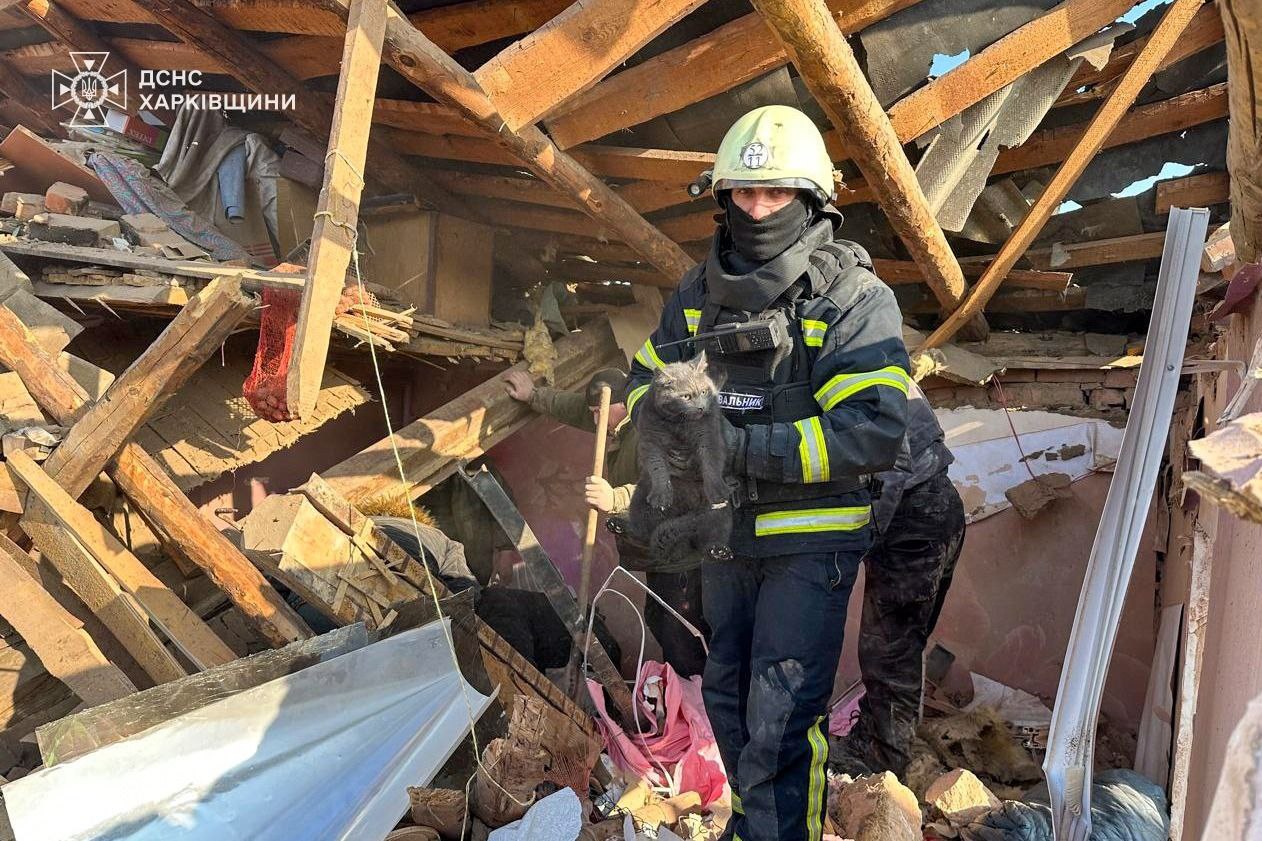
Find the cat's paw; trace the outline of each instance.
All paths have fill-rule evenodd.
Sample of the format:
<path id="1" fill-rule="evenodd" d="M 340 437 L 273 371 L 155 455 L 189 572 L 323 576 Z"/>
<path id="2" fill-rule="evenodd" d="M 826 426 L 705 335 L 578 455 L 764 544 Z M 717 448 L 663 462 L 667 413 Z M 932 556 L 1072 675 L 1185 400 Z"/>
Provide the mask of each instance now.
<path id="1" fill-rule="evenodd" d="M 728 499 L 728 488 L 726 484 L 720 484 L 716 485 L 707 485 L 704 490 L 707 501 L 713 505 L 718 505 L 724 502 Z"/>
<path id="2" fill-rule="evenodd" d="M 673 504 L 673 489 L 668 485 L 653 489 L 649 493 L 647 497 L 648 504 L 657 510 L 664 511 L 670 508 Z"/>
<path id="3" fill-rule="evenodd" d="M 734 555 L 732 549 L 726 545 L 715 544 L 708 547 L 707 554 L 711 560 L 721 562 L 733 560 Z"/>

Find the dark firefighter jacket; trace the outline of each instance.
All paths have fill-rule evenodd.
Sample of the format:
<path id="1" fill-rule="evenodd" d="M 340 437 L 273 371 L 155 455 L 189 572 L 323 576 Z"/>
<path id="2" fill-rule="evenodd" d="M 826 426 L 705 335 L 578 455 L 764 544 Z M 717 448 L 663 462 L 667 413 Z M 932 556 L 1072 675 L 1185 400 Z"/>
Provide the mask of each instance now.
<path id="1" fill-rule="evenodd" d="M 805 344 L 805 371 L 794 371 L 793 381 L 808 380 L 814 399 L 795 417 L 774 417 L 771 423 L 746 423 L 738 411 L 725 409 L 727 418 L 748 432 L 744 461 L 735 471 L 758 485 L 800 487 L 797 498 L 771 503 L 743 502 L 738 509 L 731 544 L 739 556 L 762 557 L 817 551 L 866 549 L 872 542 L 871 492 L 865 487 L 822 499 L 811 487 L 878 473 L 891 468 L 904 445 L 909 385 L 909 361 L 901 336 L 901 315 L 892 291 L 872 273 L 866 253 L 858 246 L 836 238 L 836 227 L 817 222 L 798 243 L 805 247 L 792 284 L 758 312 L 780 309 L 786 313 L 795 341 Z M 714 283 L 762 282 L 772 265 L 766 264 L 740 279 L 715 268 L 721 233 L 716 235 L 709 260 L 690 271 L 665 306 L 659 326 L 636 355 L 629 378 L 627 404 L 633 418 L 658 366 L 695 356 L 694 343 L 667 345 L 696 333 L 709 296 L 730 301 L 730 295 L 712 290 Z"/>

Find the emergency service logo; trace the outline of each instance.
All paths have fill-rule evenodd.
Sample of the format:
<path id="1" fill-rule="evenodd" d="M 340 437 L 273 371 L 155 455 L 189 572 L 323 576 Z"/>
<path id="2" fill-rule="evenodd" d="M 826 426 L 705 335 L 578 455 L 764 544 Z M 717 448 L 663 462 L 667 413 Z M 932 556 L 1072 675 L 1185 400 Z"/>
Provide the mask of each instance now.
<path id="1" fill-rule="evenodd" d="M 109 52 L 71 52 L 70 55 L 77 72 L 71 76 L 56 70 L 52 70 L 52 109 L 74 107 L 75 114 L 68 124 L 73 127 L 97 128 L 106 126 L 106 111 L 110 107 L 125 111 L 127 107 L 126 69 L 107 75 L 105 66 L 109 56 Z"/>
<path id="2" fill-rule="evenodd" d="M 743 149 L 741 154 L 742 162 L 747 169 L 758 169 L 763 167 L 767 163 L 768 157 L 768 151 L 763 143 L 755 141 L 748 144 Z"/>

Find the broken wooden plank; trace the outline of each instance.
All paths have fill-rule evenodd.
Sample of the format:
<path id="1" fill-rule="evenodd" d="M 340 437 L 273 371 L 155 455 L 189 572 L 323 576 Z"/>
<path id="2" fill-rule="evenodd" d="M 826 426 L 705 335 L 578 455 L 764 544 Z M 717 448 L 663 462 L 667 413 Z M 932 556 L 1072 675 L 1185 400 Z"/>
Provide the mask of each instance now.
<path id="1" fill-rule="evenodd" d="M 286 379 L 287 412 L 297 418 L 310 417 L 318 400 L 337 305 L 341 298 L 356 241 L 360 195 L 365 185 L 364 170 L 387 15 L 387 0 L 351 0 L 334 114 L 325 158 L 324 179 L 311 240 L 311 250 Z"/>
<path id="2" fill-rule="evenodd" d="M 213 281 L 193 299 L 141 355 L 73 425 L 63 442 L 44 465 L 45 471 L 73 497 L 79 496 L 169 395 L 180 388 L 253 308 L 254 299 L 241 293 L 239 278 L 226 278 Z"/>
<path id="3" fill-rule="evenodd" d="M 474 73 L 474 78 L 496 107 L 511 131 L 534 123 L 578 93 L 599 81 L 610 71 L 705 0 L 657 0 L 648 4 L 635 0 L 578 0 L 542 27 L 504 49 Z"/>
<path id="4" fill-rule="evenodd" d="M 1042 247 L 1028 250 L 1021 256 L 1037 270 L 1055 271 L 1139 261 L 1158 258 L 1162 255 L 1165 238 L 1165 232 L 1153 232 L 1098 240 L 1067 243 L 1056 243 L 1049 247 Z M 968 267 L 966 271 L 971 272 L 994 261 L 995 254 L 976 257 L 963 258 L 961 262 Z"/>
<path id="5" fill-rule="evenodd" d="M 1011 287 L 1060 292 L 1068 287 L 1072 279 L 1072 274 L 1068 272 L 1024 269 L 1011 269 L 1008 274 L 1005 282 Z M 890 285 L 896 285 L 923 282 L 923 276 L 919 268 L 914 262 L 873 258 L 874 270 L 880 279 Z M 965 277 L 980 277 L 986 267 L 982 264 L 967 263 L 961 259 L 961 269 Z"/>
<path id="6" fill-rule="evenodd" d="M 452 474 L 458 461 L 475 458 L 522 427 L 534 417 L 528 408 L 506 396 L 502 373 L 395 432 L 393 439 L 385 439 L 319 474 L 340 494 L 357 505 L 369 500 L 419 496 Z M 575 388 L 597 370 L 625 360 L 607 323 L 586 324 L 583 331 L 557 340 L 556 387 Z M 392 443 L 399 449 L 408 480 L 401 482 Z M 527 370 L 525 362 L 509 370 Z"/>
<path id="7" fill-rule="evenodd" d="M 135 693 L 136 687 L 101 651 L 83 628 L 82 623 L 58 604 L 39 582 L 30 576 L 18 558 L 24 555 L 21 549 L 6 537 L 0 534 L 0 615 L 14 627 L 40 659 L 45 669 L 64 683 L 86 704 L 95 706 Z"/>
<path id="8" fill-rule="evenodd" d="M 5 105 L 17 110 L 22 120 L 44 131 L 59 137 L 65 137 L 65 132 L 52 114 L 48 96 L 36 90 L 22 73 L 19 65 L 7 58 L 0 58 L 0 92 L 5 93 Z"/>
<path id="9" fill-rule="evenodd" d="M 1178 179 L 1159 182 L 1156 186 L 1155 211 L 1160 215 L 1167 214 L 1172 207 L 1207 207 L 1229 201 L 1230 181 L 1228 174 L 1224 172 L 1212 172 Z"/>
<path id="10" fill-rule="evenodd" d="M 1191 441 L 1189 447 L 1191 454 L 1201 461 L 1200 470 L 1183 474 L 1183 478 L 1188 487 L 1198 492 L 1233 515 L 1262 524 L 1262 413 L 1254 413 L 1241 416 L 1203 438 Z"/>
<path id="11" fill-rule="evenodd" d="M 24 453 L 9 453 L 6 463 L 34 498 L 28 497 L 21 524 L 39 547 L 41 540 L 37 535 L 60 527 L 72 541 L 80 546 L 129 593 L 176 647 L 200 670 L 233 660 L 237 656 L 177 596 L 151 573 L 127 548 Z"/>
<path id="12" fill-rule="evenodd" d="M 702 36 L 616 74 L 575 99 L 546 121 L 547 129 L 560 148 L 569 149 L 582 142 L 596 139 L 707 99 L 787 64 L 789 57 L 761 16 L 756 13 L 742 16 Z M 917 0 L 830 0 L 829 7 L 843 33 L 852 34 L 913 4 Z"/>
<path id="13" fill-rule="evenodd" d="M 21 126 L 16 126 L 0 144 L 0 156 L 14 163 L 15 168 L 3 176 L 4 190 L 26 190 L 42 194 L 49 185 L 59 181 L 84 188 L 93 200 L 112 204 L 114 200 L 108 189 L 92 170 L 73 161 L 57 152 L 40 137 Z"/>
<path id="14" fill-rule="evenodd" d="M 265 651 L 212 668 L 200 673 L 68 716 L 38 728 L 36 734 L 45 768 L 134 735 L 163 722 L 206 706 L 229 696 L 363 647 L 373 641 L 373 637 L 362 624 L 356 624 L 307 640 L 297 641 L 281 649 Z"/>
<path id="15" fill-rule="evenodd" d="M 822 0 L 754 0 L 753 6 L 762 14 L 843 140 L 844 145 L 876 191 L 879 204 L 924 275 L 924 279 L 946 314 L 955 311 L 964 296 L 965 282 L 958 263 L 926 199 L 894 129 L 868 83 L 853 52 Z"/>
<path id="16" fill-rule="evenodd" d="M 1147 83 L 1159 62 L 1191 20 L 1205 0 L 1174 0 L 1141 53 L 1127 70 L 1117 87 L 1101 107 L 1076 145 L 1028 213 L 1017 226 L 991 265 L 970 291 L 967 302 L 952 314 L 926 340 L 924 347 L 937 347 L 944 343 L 968 323 L 971 317 L 981 313 L 989 299 L 999 287 L 1007 273 L 1034 239 L 1118 124 L 1141 90 Z"/>
<path id="17" fill-rule="evenodd" d="M 273 645 L 278 647 L 312 635 L 309 628 L 223 534 L 194 506 L 149 454 L 134 442 L 125 445 L 108 472 L 122 490 L 136 505 L 170 552 L 183 556 L 201 568 Z M 6 307 L 0 306 L 0 362 L 18 373 L 35 400 L 62 425 L 72 425 L 92 401 L 81 385 L 37 344 L 24 324 Z"/>

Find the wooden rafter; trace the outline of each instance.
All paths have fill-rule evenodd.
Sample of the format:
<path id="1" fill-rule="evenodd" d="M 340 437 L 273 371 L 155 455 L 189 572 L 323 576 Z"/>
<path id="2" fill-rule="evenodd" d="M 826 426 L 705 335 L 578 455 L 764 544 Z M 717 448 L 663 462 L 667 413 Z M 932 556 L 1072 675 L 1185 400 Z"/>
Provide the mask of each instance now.
<path id="1" fill-rule="evenodd" d="M 565 149 L 691 105 L 786 65 L 789 57 L 758 14 L 749 14 L 730 22 L 705 35 L 615 75 L 573 100 L 545 123 L 558 145 Z M 829 7 L 844 33 L 853 33 L 919 1 L 915 0 L 829 0 Z"/>
<path id="2" fill-rule="evenodd" d="M 983 276 L 972 289 L 966 302 L 926 339 L 922 349 L 938 347 L 950 339 L 975 315 L 980 313 L 1002 283 L 1008 271 L 1022 255 L 1108 138 L 1151 76 L 1162 59 L 1206 0 L 1174 0 L 1138 57 L 1133 62 L 1029 212 L 1017 226 Z"/>
<path id="3" fill-rule="evenodd" d="M 958 263 L 920 187 L 913 170 L 889 120 L 872 91 L 852 50 L 822 0 L 754 0 L 753 4 L 782 43 L 806 83 L 876 191 L 879 202 L 891 224 L 923 272 L 926 281 L 946 314 L 958 308 L 965 289 L 964 279 Z"/>
<path id="4" fill-rule="evenodd" d="M 1147 42 L 1149 36 L 1143 36 L 1115 49 L 1104 67 L 1098 69 L 1085 62 L 1067 85 L 1053 107 L 1077 104 L 1103 98 L 1112 88 L 1111 83 L 1123 74 Z M 1221 17 L 1215 5 L 1208 5 L 1200 10 L 1178 41 L 1158 66 L 1158 72 L 1180 61 L 1222 42 L 1224 35 Z"/>
<path id="5" fill-rule="evenodd" d="M 647 4 L 639 0 L 576 0 L 563 13 L 499 53 L 473 74 L 511 130 L 532 124 L 581 91 L 585 90 L 678 20 L 700 5 L 705 0 L 656 0 Z"/>
<path id="6" fill-rule="evenodd" d="M 1259 162 L 1262 158 L 1262 69 L 1257 58 L 1262 52 L 1262 14 L 1253 0 L 1219 0 L 1224 27 L 1227 33 L 1229 74 L 1232 81 L 1230 106 L 1231 124 L 1228 147 L 1228 164 L 1231 175 L 1232 218 L 1231 233 L 1240 263 L 1250 263 L 1262 258 L 1262 175 L 1259 171 Z"/>
<path id="7" fill-rule="evenodd" d="M 352 0 L 347 28 L 334 116 L 325 159 L 324 179 L 311 241 L 311 250 L 287 378 L 287 403 L 290 413 L 299 418 L 308 418 L 315 409 L 323 379 L 332 326 L 356 243 L 359 202 L 364 183 L 364 170 L 385 30 L 387 0 Z"/>
<path id="8" fill-rule="evenodd" d="M 445 49 L 456 50 L 530 31 L 543 24 L 567 7 L 569 0 L 472 0 L 409 14 L 409 18 Z M 235 29 L 258 32 L 321 36 L 336 42 L 330 61 L 336 61 L 344 33 L 344 17 L 320 4 L 290 0 L 195 0 L 194 5 L 213 14 L 225 24 Z M 62 0 L 64 6 L 81 20 L 123 24 L 160 22 L 148 9 L 130 2 L 102 2 L 98 0 Z"/>
<path id="9" fill-rule="evenodd" d="M 22 112 L 24 120 L 57 136 L 64 137 L 65 133 L 51 113 L 51 104 L 47 96 L 37 91 L 9 60 L 0 59 L 0 92 L 6 96 L 8 105 L 14 106 Z"/>
<path id="10" fill-rule="evenodd" d="M 420 32 L 405 18 L 391 11 L 385 41 L 385 58 L 395 70 L 439 101 L 455 108 L 468 120 L 481 127 L 506 151 L 543 181 L 562 193 L 577 199 L 583 212 L 635 249 L 649 262 L 667 274 L 680 276 L 694 263 L 688 256 L 576 159 L 562 152 L 535 126 L 527 126 L 516 132 L 509 129 L 473 76 Z M 328 0 L 344 10 L 349 0 Z"/>
<path id="11" fill-rule="evenodd" d="M 903 98 L 890 109 L 890 119 L 900 139 L 905 142 L 920 136 L 1021 77 L 1109 24 L 1133 5 L 1133 0 L 1065 0 L 1057 6 L 990 45 L 958 66 Z"/>

